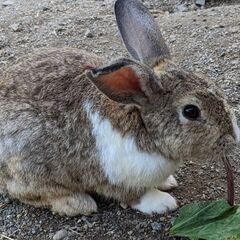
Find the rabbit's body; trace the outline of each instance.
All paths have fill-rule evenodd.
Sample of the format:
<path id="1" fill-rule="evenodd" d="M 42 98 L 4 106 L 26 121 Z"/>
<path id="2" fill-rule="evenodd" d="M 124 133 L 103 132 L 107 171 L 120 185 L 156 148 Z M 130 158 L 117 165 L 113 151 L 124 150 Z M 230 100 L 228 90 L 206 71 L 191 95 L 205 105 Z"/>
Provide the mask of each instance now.
<path id="1" fill-rule="evenodd" d="M 116 0 L 115 9 L 118 26 L 128 51 L 135 59 L 120 59 L 104 67 L 102 60 L 95 56 L 79 50 L 67 48 L 47 50 L 26 57 L 11 67 L 4 70 L 0 80 L 0 188 L 16 198 L 36 206 L 46 206 L 59 213 L 68 215 L 87 214 L 98 210 L 94 199 L 88 194 L 97 193 L 124 203 L 145 213 L 163 213 L 177 208 L 176 200 L 169 194 L 156 189 L 158 187 L 163 190 L 178 186 L 172 174 L 183 159 L 222 158 L 230 154 L 236 141 L 239 141 L 240 132 L 233 112 L 220 89 L 212 82 L 181 70 L 171 62 L 169 53 L 157 25 L 145 7 L 136 0 Z"/>
<path id="2" fill-rule="evenodd" d="M 41 54 L 37 54 L 13 66 L 5 75 L 1 83 L 0 96 L 0 116 L 1 120 L 0 141 L 0 167 L 1 171 L 0 180 L 1 185 L 13 195 L 21 199 L 27 197 L 31 200 L 42 197 L 45 193 L 59 195 L 63 191 L 79 191 L 89 190 L 99 182 L 107 181 L 100 169 L 99 162 L 95 160 L 96 156 L 94 145 L 94 140 L 91 136 L 86 113 L 83 108 L 84 96 L 91 96 L 96 90 L 85 77 L 83 64 L 97 64 L 97 59 L 78 50 L 51 50 Z M 91 175 L 95 168 L 98 174 Z M 81 168 L 76 167 L 81 160 Z M 60 193 L 56 192 L 58 187 L 60 189 Z"/>
<path id="3" fill-rule="evenodd" d="M 59 50 L 55 49 L 30 56 L 7 70 L 1 82 L 0 91 L 0 167 L 1 171 L 0 178 L 0 185 L 3 190 L 7 190 L 11 195 L 23 201 L 38 205 L 49 206 L 51 200 L 60 196 L 89 192 L 95 192 L 128 203 L 138 199 L 140 194 L 147 188 L 160 185 L 176 169 L 178 162 L 166 160 L 161 154 L 153 151 L 145 129 L 142 125 L 140 114 L 136 107 L 126 108 L 119 104 L 110 100 L 103 94 L 89 81 L 84 73 L 88 67 L 96 67 L 103 63 L 95 56 L 79 50 L 66 48 Z M 123 193 L 118 189 L 123 188 Z"/>

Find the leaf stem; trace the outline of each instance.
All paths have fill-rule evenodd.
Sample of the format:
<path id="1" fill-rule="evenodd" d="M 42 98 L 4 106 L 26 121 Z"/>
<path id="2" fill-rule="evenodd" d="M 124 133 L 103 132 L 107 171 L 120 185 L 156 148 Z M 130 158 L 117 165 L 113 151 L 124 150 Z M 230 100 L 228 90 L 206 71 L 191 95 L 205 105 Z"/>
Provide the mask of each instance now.
<path id="1" fill-rule="evenodd" d="M 228 158 L 226 157 L 224 157 L 223 160 L 227 174 L 227 191 L 228 197 L 227 199 L 229 204 L 232 206 L 234 205 L 234 186 L 233 173 L 231 165 Z"/>

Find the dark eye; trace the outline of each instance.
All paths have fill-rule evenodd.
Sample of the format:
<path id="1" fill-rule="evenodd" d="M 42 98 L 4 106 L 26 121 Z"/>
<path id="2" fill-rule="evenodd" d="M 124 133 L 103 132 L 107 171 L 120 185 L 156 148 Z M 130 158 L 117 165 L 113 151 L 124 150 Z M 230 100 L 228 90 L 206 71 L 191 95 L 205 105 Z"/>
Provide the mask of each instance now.
<path id="1" fill-rule="evenodd" d="M 183 113 L 182 111 L 184 117 L 190 120 L 197 120 L 200 116 L 200 111 L 198 107 L 194 105 L 186 105 L 185 107 L 184 105 L 183 111 Z"/>

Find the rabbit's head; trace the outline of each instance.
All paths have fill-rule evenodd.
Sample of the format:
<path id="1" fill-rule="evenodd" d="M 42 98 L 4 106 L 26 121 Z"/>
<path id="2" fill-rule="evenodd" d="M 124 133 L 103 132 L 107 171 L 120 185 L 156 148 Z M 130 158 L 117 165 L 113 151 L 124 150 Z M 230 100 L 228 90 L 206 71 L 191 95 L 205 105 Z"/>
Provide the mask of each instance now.
<path id="1" fill-rule="evenodd" d="M 136 0 L 117 0 L 115 7 L 115 11 L 118 27 L 126 47 L 133 59 L 120 59 L 109 65 L 101 68 L 94 69 L 88 72 L 88 76 L 95 85 L 109 98 L 115 101 L 128 106 L 135 106 L 139 109 L 141 116 L 143 125 L 146 129 L 157 150 L 169 159 L 202 158 L 209 158 L 219 152 L 227 151 L 240 139 L 240 132 L 233 111 L 227 102 L 223 93 L 214 83 L 209 80 L 201 78 L 191 73 L 187 73 L 172 63 L 170 59 L 170 54 L 159 29 L 154 19 L 143 5 Z"/>

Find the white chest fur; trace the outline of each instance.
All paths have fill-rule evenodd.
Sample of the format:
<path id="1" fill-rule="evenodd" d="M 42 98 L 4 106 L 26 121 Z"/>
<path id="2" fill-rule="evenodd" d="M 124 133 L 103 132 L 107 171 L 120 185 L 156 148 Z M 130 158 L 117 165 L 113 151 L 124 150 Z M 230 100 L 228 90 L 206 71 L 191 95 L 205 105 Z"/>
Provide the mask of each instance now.
<path id="1" fill-rule="evenodd" d="M 159 186 L 161 182 L 165 180 L 174 171 L 177 166 L 173 162 L 169 161 L 159 154 L 142 152 L 138 149 L 135 141 L 132 136 L 125 137 L 123 138 L 119 132 L 113 128 L 109 120 L 101 118 L 98 112 L 91 112 L 91 105 L 88 103 L 84 105 L 92 125 L 92 133 L 96 140 L 96 145 L 101 165 L 110 182 L 117 185 L 122 184 L 128 187 L 144 186 L 149 187 Z"/>

